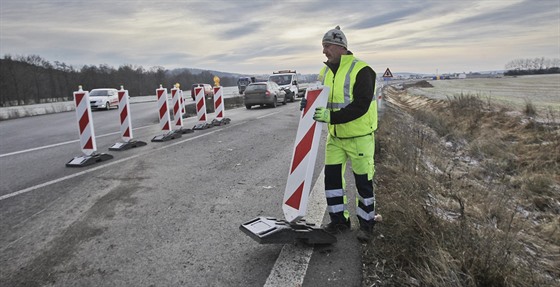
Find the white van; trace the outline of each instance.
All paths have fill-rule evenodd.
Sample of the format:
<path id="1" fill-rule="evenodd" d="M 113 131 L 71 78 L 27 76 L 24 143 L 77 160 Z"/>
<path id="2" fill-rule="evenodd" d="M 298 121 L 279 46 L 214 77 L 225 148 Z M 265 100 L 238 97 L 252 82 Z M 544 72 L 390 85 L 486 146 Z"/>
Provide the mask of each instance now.
<path id="1" fill-rule="evenodd" d="M 108 110 L 112 107 L 118 108 L 118 102 L 119 104 L 118 95 L 118 90 L 111 88 L 101 88 L 99 89 L 94 89 L 89 92 L 89 98 L 90 104 L 92 109 L 104 109 Z"/>
<path id="2" fill-rule="evenodd" d="M 274 72 L 269 77 L 268 81 L 276 82 L 280 88 L 285 91 L 286 97 L 290 102 L 294 102 L 295 99 L 299 92 L 299 86 L 298 81 L 297 74 L 295 70 L 283 70 Z"/>

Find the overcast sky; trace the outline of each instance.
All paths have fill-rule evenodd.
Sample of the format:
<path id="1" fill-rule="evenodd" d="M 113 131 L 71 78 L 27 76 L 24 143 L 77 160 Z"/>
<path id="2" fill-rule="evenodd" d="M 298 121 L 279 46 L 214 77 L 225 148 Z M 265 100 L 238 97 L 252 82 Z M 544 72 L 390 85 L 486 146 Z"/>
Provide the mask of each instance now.
<path id="1" fill-rule="evenodd" d="M 169 69 L 188 67 L 248 74 L 264 74 L 281 69 L 295 69 L 303 73 L 317 73 L 326 59 L 322 53 L 321 40 L 325 32 L 339 24 L 348 39 L 348 48 L 359 58 L 369 63 L 379 74 L 390 68 L 392 72 L 437 73 L 501 70 L 510 60 L 543 57 L 550 59 L 560 58 L 560 0 L 409 0 L 340 1 L 312 0 L 263 1 L 255 0 L 212 0 L 204 1 L 182 0 L 110 0 L 0 0 L 0 56 L 38 55 L 52 63 L 56 60 L 73 66 L 106 64 L 115 68 L 127 64 L 149 68 L 157 65 Z"/>

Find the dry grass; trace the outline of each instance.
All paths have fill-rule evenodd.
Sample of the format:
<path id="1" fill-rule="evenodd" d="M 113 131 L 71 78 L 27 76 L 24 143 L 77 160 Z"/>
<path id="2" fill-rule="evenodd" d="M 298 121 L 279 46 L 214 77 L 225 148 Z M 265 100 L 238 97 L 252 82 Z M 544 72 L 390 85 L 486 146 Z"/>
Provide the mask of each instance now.
<path id="1" fill-rule="evenodd" d="M 540 111 L 528 101 L 526 110 L 521 112 L 511 111 L 478 96 L 461 94 L 440 102 L 411 96 L 404 91 L 389 88 L 389 101 L 400 108 L 387 110 L 377 134 L 380 150 L 376 156 L 378 212 L 384 216 L 384 223 L 377 226 L 378 237 L 370 244 L 364 247 L 364 286 L 558 286 L 560 282 L 560 156 L 560 128 L 557 115 L 549 111 Z M 549 120 L 535 121 L 536 114 Z"/>

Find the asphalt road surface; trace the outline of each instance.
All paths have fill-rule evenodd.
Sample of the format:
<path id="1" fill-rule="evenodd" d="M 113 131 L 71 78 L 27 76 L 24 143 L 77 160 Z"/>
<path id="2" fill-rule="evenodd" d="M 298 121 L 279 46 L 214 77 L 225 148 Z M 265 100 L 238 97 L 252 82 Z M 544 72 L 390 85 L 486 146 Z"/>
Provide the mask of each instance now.
<path id="1" fill-rule="evenodd" d="M 152 137 L 163 134 L 158 128 L 155 102 L 130 105 L 135 139 L 147 142 L 147 146 L 124 151 L 108 151 L 108 147 L 120 141 L 117 110 L 93 112 L 98 152 L 110 153 L 115 158 L 88 167 L 68 168 L 64 164 L 81 154 L 75 112 L 68 112 L 0 122 L 0 286 L 283 286 L 361 286 L 361 247 L 353 233 L 343 234 L 335 245 L 314 247 L 300 245 L 258 244 L 239 230 L 240 224 L 259 215 L 283 218 L 281 205 L 299 118 L 299 102 L 273 108 L 234 109 L 225 111 L 231 124 L 184 135 L 180 138 L 165 142 L 151 142 Z M 314 179 L 318 178 L 322 170 L 324 135 L 316 166 Z M 295 268 L 304 275 L 300 280 L 290 274 Z M 196 123 L 194 118 L 187 118 L 185 127 L 193 127 Z M 315 211 L 324 215 L 324 200 Z M 295 279 L 286 285 L 282 278 Z M 348 180 L 350 190 L 354 180 Z"/>

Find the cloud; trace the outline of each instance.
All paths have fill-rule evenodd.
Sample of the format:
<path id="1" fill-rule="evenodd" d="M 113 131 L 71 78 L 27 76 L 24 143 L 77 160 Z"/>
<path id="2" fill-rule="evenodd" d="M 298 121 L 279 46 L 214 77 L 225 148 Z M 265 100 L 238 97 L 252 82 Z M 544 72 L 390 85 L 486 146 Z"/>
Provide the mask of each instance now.
<path id="1" fill-rule="evenodd" d="M 1 0 L 0 19 L 0 55 L 36 54 L 50 61 L 60 61 L 72 65 L 108 64 L 117 67 L 121 65 L 162 66 L 168 69 L 188 67 L 244 73 L 266 73 L 278 68 L 289 68 L 308 73 L 314 73 L 319 70 L 325 58 L 322 54 L 320 40 L 326 31 L 340 25 L 348 39 L 350 49 L 373 66 L 384 63 L 379 69 L 385 69 L 390 64 L 394 73 L 402 67 L 410 72 L 430 72 L 437 66 L 442 70 L 464 69 L 477 70 L 501 69 L 512 58 L 544 57 L 559 58 L 560 20 L 560 4 L 556 1 L 474 1 L 415 1 L 409 0 L 379 1 L 353 0 L 343 2 L 332 0 L 249 1 L 245 0 L 185 1 L 171 0 L 154 1 L 60 0 Z M 478 62 L 469 52 L 483 58 Z"/>

